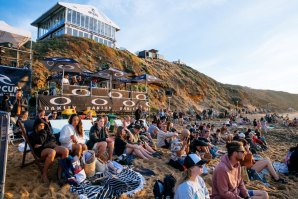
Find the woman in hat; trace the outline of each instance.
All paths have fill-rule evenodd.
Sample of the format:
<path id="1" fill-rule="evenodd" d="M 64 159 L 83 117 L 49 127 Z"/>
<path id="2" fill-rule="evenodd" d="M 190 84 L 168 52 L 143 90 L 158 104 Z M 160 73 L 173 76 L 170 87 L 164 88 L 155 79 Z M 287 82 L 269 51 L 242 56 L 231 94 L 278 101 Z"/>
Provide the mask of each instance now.
<path id="1" fill-rule="evenodd" d="M 44 129 L 46 124 L 44 120 L 38 118 L 38 119 L 35 120 L 34 125 L 34 132 L 29 135 L 29 140 L 33 148 L 34 153 L 40 158 L 46 161 L 42 172 L 42 178 L 45 183 L 49 183 L 49 181 L 47 175 L 47 171 L 49 167 L 53 162 L 57 153 L 62 156 L 62 159 L 67 158 L 69 153 L 68 149 L 64 147 L 60 146 L 57 145 L 56 140 L 52 133 Z"/>
<path id="2" fill-rule="evenodd" d="M 187 169 L 184 172 L 182 180 L 178 183 L 174 198 L 175 199 L 210 199 L 209 193 L 204 181 L 200 176 L 203 172 L 203 166 L 206 162 L 199 157 L 198 155 L 194 154 L 190 154 L 185 157 L 184 163 L 184 167 Z"/>

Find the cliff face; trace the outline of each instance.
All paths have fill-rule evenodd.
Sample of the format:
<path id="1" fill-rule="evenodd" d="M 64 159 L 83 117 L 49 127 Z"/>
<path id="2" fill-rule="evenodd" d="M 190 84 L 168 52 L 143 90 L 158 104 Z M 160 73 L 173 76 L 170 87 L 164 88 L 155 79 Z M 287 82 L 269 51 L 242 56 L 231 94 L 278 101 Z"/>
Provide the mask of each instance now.
<path id="1" fill-rule="evenodd" d="M 239 86 L 223 84 L 185 65 L 179 65 L 163 60 L 140 59 L 135 55 L 126 50 L 116 50 L 95 42 L 89 39 L 64 36 L 61 37 L 35 43 L 33 47 L 34 52 L 33 73 L 34 87 L 43 87 L 45 82 L 46 77 L 50 74 L 40 61 L 45 57 L 54 57 L 56 56 L 73 58 L 88 69 L 94 71 L 107 63 L 114 67 L 136 75 L 147 73 L 155 76 L 164 81 L 162 83 L 149 85 L 149 91 L 150 103 L 153 108 L 157 109 L 166 107 L 168 100 L 165 94 L 165 90 L 170 88 L 175 93 L 171 99 L 171 108 L 187 110 L 191 107 L 195 109 L 202 109 L 212 107 L 219 109 L 226 109 L 235 108 L 238 102 L 238 107 L 244 107 L 252 109 L 258 108 L 268 109 L 278 111 L 285 111 L 290 107 L 298 110 L 298 95 L 281 92 L 266 90 L 257 90 Z M 139 85 L 135 88 L 142 89 L 145 86 Z"/>

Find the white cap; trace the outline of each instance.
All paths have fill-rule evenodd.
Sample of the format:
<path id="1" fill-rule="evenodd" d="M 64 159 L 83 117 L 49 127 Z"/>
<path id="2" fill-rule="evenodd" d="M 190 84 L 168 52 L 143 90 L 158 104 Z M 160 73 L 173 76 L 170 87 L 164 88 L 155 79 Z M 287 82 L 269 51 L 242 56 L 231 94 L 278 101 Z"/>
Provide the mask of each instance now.
<path id="1" fill-rule="evenodd" d="M 243 133 L 239 133 L 239 137 L 244 138 L 245 138 L 245 134 Z"/>

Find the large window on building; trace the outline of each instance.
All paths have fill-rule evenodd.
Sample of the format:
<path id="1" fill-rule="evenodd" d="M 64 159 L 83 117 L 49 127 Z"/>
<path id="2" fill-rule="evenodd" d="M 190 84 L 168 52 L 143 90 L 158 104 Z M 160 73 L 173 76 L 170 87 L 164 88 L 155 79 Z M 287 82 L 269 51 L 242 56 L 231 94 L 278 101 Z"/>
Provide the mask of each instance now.
<path id="1" fill-rule="evenodd" d="M 86 26 L 84 25 L 85 23 L 85 17 L 82 13 L 81 15 L 81 22 L 80 26 L 83 28 Z"/>
<path id="2" fill-rule="evenodd" d="M 80 23 L 81 15 L 78 11 L 77 14 L 76 25 L 80 26 Z"/>
<path id="3" fill-rule="evenodd" d="M 85 29 L 89 30 L 89 17 L 87 16 L 85 16 Z"/>
<path id="4" fill-rule="evenodd" d="M 71 9 L 67 9 L 67 22 L 71 22 L 71 18 L 72 10 Z"/>
<path id="5" fill-rule="evenodd" d="M 97 33 L 101 34 L 100 29 L 101 31 L 101 23 L 102 22 L 98 21 Z"/>
<path id="6" fill-rule="evenodd" d="M 90 17 L 89 18 L 89 30 L 92 31 L 93 31 L 93 25 L 94 19 Z"/>
<path id="7" fill-rule="evenodd" d="M 72 19 L 71 23 L 74 24 L 76 24 L 76 11 L 72 11 Z"/>
<path id="8" fill-rule="evenodd" d="M 78 34 L 78 30 L 74 29 L 73 30 L 73 36 L 76 36 L 77 38 Z"/>
<path id="9" fill-rule="evenodd" d="M 72 35 L 72 28 L 69 28 L 68 26 L 67 30 L 67 34 Z"/>
<path id="10" fill-rule="evenodd" d="M 94 19 L 94 24 L 93 31 L 96 32 L 97 32 L 97 30 L 98 20 Z"/>

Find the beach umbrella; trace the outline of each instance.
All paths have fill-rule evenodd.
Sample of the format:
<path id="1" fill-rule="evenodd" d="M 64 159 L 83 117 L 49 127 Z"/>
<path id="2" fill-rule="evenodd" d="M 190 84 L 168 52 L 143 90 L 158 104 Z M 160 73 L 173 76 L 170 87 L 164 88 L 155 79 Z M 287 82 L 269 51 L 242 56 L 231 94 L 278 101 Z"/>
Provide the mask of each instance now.
<path id="1" fill-rule="evenodd" d="M 162 80 L 154 76 L 147 74 L 141 74 L 143 75 L 136 76 L 131 79 L 132 82 L 144 82 L 146 85 L 146 93 L 147 91 L 147 84 L 150 83 L 154 83 L 161 82 Z"/>
<path id="2" fill-rule="evenodd" d="M 64 109 L 62 113 L 62 115 L 69 115 L 76 114 L 76 110 L 74 109 Z"/>
<path id="3" fill-rule="evenodd" d="M 46 68 L 50 71 L 62 72 L 62 77 L 61 81 L 63 80 L 64 74 L 65 72 L 74 73 L 79 73 L 90 72 L 90 71 L 80 66 L 78 62 L 73 59 L 69 58 L 59 57 L 55 57 L 51 58 L 46 58 L 42 61 Z M 62 87 L 61 88 L 61 92 L 63 95 L 63 83 L 61 82 Z"/>
<path id="4" fill-rule="evenodd" d="M 79 65 L 79 63 L 73 59 L 69 58 L 59 57 L 54 57 L 52 58 L 46 58 L 42 61 L 45 66 L 49 71 L 64 72 L 75 73 L 79 73 L 90 72 L 90 71 Z"/>
<path id="5" fill-rule="evenodd" d="M 129 74 L 125 72 L 111 67 L 107 67 L 104 69 L 96 72 L 92 75 L 97 75 L 97 76 L 102 78 L 109 79 L 110 81 L 110 90 L 112 87 L 112 81 L 113 79 L 116 80 L 119 78 L 123 77 Z"/>

